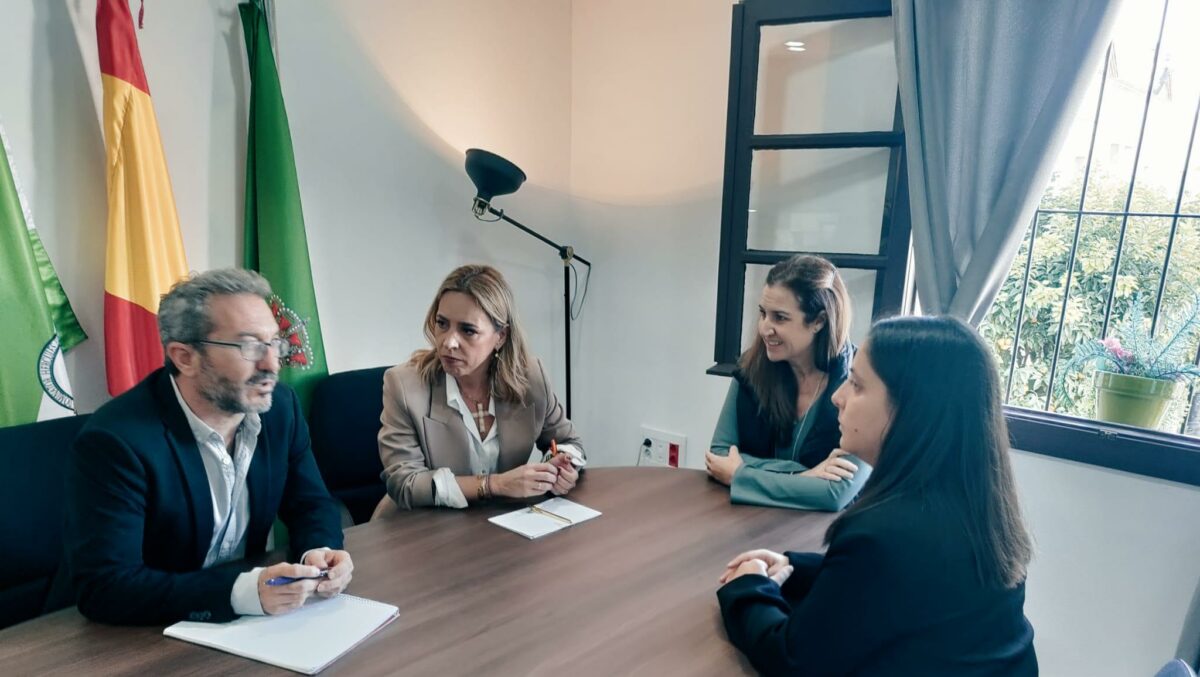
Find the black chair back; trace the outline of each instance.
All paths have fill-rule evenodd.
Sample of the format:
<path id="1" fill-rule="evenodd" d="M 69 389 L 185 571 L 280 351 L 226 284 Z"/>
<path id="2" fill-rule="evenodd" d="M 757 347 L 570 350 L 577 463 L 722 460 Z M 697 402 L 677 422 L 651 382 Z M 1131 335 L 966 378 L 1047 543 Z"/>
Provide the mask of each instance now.
<path id="1" fill-rule="evenodd" d="M 355 524 L 367 522 L 386 489 L 380 477 L 382 467 L 378 450 L 377 436 L 381 426 L 383 374 L 389 367 L 378 367 L 331 374 L 315 387 L 309 415 L 309 425 L 315 459 L 329 491 L 347 507 Z"/>
<path id="2" fill-rule="evenodd" d="M 0 543 L 8 544 L 18 560 L 6 563 L 4 576 L 0 577 L 0 629 L 40 615 L 46 606 L 48 592 L 65 554 L 62 541 L 66 491 L 65 480 L 70 450 L 75 436 L 89 417 L 74 416 L 0 429 Z M 70 600 L 62 600 L 53 607 L 67 606 Z"/>

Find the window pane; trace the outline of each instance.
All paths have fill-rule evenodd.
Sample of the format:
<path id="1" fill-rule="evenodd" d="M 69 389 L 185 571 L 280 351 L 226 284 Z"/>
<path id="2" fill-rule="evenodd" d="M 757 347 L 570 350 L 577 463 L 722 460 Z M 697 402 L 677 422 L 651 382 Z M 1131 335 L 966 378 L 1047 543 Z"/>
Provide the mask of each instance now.
<path id="1" fill-rule="evenodd" d="M 1080 221 L 1080 236 L 1073 267 L 1070 292 L 1063 327 L 1054 392 L 1051 401 L 1051 410 L 1074 415 L 1089 417 L 1094 415 L 1095 394 L 1090 369 L 1071 369 L 1066 366 L 1081 343 L 1098 340 L 1101 336 L 1104 312 L 1111 286 L 1112 271 L 1121 218 L 1113 216 L 1083 216 Z"/>
<path id="2" fill-rule="evenodd" d="M 760 27 L 758 82 L 754 130 L 756 134 L 892 131 L 897 88 L 892 18 L 885 17 Z"/>
<path id="3" fill-rule="evenodd" d="M 1075 215 L 1055 214 L 1043 214 L 1038 217 L 1036 237 L 1034 241 L 1029 280 L 1019 338 L 1016 345 L 1016 359 L 1008 401 L 1017 406 L 1044 410 L 1046 394 L 1049 390 L 1050 365 L 1053 359 L 1062 304 L 1070 244 L 1073 237 L 1076 220 Z"/>
<path id="4" fill-rule="evenodd" d="M 1200 218 L 1180 218 L 1177 223 L 1174 243 L 1165 286 L 1158 332 L 1167 331 L 1179 312 L 1190 307 L 1195 295 L 1200 292 Z M 1180 431 L 1193 436 L 1200 436 L 1200 396 L 1194 400 L 1195 405 L 1191 406 L 1194 388 L 1176 387 L 1175 396 L 1165 416 L 1161 430 Z M 1188 353 L 1194 357 L 1197 353 L 1196 340 L 1188 346 Z"/>
<path id="5" fill-rule="evenodd" d="M 880 239 L 891 149 L 887 148 L 816 149 L 757 152 L 753 154 L 748 221 L 748 245 L 751 249 L 875 254 L 880 252 Z"/>
<path id="6" fill-rule="evenodd" d="M 1180 208 L 1180 213 L 1200 215 L 1200 129 L 1196 129 L 1192 144 L 1191 158 L 1189 163 L 1187 180 Z"/>
<path id="7" fill-rule="evenodd" d="M 1155 47 L 1158 40 L 1158 28 L 1162 18 L 1163 0 L 1124 3 L 1116 20 L 1103 101 L 1096 137 L 1085 205 L 1088 210 L 1123 210 L 1127 199 L 1144 108 L 1146 91 L 1150 84 Z"/>
<path id="8" fill-rule="evenodd" d="M 874 302 L 874 296 L 877 272 L 873 270 L 850 269 L 842 268 L 840 272 L 846 285 L 852 304 L 851 340 L 860 346 L 867 334 L 871 324 Z M 746 283 L 743 309 L 742 340 L 742 351 L 757 339 L 758 306 L 767 275 L 771 267 L 767 265 L 751 264 L 746 266 Z"/>
<path id="9" fill-rule="evenodd" d="M 1079 202 L 1083 187 L 1083 176 L 1087 163 L 1089 149 L 1091 145 L 1093 124 L 1098 99 L 1103 66 L 1099 66 L 1092 78 L 1089 87 L 1076 112 L 1076 116 L 1068 130 L 1066 139 L 1053 168 L 1050 181 L 1039 205 L 1040 209 L 1062 209 L 1079 210 Z"/>
<path id="10" fill-rule="evenodd" d="M 1200 25 L 1200 2 L 1176 2 L 1170 3 L 1158 61 L 1151 88 L 1151 98 L 1130 211 L 1140 212 L 1173 213 L 1188 149 L 1187 139 L 1191 133 L 1198 98 L 1200 94 L 1200 42 L 1194 39 L 1195 28 Z"/>

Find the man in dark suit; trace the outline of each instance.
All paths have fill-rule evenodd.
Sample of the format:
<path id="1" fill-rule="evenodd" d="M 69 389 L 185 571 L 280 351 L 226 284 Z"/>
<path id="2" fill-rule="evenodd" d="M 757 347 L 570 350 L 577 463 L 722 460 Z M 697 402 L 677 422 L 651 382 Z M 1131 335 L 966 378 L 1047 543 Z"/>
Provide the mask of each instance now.
<path id="1" fill-rule="evenodd" d="M 181 620 L 226 621 L 242 614 L 280 614 L 298 607 L 312 594 L 328 597 L 340 593 L 350 580 L 353 564 L 343 545 L 339 513 L 320 476 L 311 452 L 308 430 L 294 392 L 277 382 L 281 352 L 287 345 L 266 302 L 272 291 L 259 274 L 235 269 L 208 271 L 176 284 L 162 299 L 157 317 L 167 365 L 97 411 L 76 438 L 69 471 L 66 534 L 68 567 L 81 613 L 96 621 L 124 624 L 159 624 Z M 276 514 L 288 526 L 292 562 L 254 569 L 245 560 L 263 553 Z M 303 580 L 270 586 L 269 579 L 300 576 Z"/>

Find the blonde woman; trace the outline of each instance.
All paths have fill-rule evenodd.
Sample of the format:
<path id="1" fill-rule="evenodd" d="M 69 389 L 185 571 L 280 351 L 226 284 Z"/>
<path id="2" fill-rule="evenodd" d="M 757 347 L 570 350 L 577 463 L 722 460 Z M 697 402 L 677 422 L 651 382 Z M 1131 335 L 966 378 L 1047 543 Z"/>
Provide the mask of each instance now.
<path id="1" fill-rule="evenodd" d="M 382 425 L 378 439 L 387 493 L 375 515 L 392 510 L 436 506 L 458 508 L 494 497 L 525 498 L 550 493 L 563 496 L 572 490 L 586 461 L 581 441 L 550 386 L 541 362 L 530 354 L 516 318 L 512 291 L 498 270 L 484 265 L 466 265 L 453 270 L 439 287 L 425 319 L 424 332 L 431 348 L 415 352 L 408 362 L 389 369 L 384 375 Z M 531 462 L 535 446 L 541 453 Z"/>

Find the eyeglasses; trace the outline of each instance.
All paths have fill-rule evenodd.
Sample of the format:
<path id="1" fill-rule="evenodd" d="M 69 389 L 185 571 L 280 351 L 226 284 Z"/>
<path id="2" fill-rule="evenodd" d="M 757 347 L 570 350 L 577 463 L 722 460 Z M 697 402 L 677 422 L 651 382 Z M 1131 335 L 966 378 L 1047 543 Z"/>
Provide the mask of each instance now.
<path id="1" fill-rule="evenodd" d="M 253 340 L 241 342 L 237 342 L 213 340 L 199 340 L 194 343 L 238 348 L 243 359 L 254 362 L 260 361 L 268 354 L 268 350 L 273 348 L 280 359 L 286 358 L 291 353 L 289 340 L 279 337 L 267 342 Z"/>

